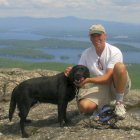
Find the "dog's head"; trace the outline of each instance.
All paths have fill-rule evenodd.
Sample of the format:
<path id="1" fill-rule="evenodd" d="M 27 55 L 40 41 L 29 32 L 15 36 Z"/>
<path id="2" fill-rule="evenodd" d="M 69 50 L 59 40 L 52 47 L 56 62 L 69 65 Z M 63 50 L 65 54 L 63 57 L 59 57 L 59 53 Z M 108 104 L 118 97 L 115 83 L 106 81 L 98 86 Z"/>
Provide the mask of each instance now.
<path id="1" fill-rule="evenodd" d="M 89 77 L 90 77 L 90 73 L 88 68 L 85 66 L 81 65 L 78 65 L 74 66 L 70 72 L 68 77 L 70 81 L 76 85 L 80 84 L 82 81 Z"/>

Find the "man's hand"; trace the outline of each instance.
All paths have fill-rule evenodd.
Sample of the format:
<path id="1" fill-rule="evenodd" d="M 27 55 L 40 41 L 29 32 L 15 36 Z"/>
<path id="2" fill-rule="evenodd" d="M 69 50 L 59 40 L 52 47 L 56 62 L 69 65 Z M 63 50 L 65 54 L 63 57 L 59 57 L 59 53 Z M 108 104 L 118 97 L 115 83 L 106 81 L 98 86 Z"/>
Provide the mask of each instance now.
<path id="1" fill-rule="evenodd" d="M 83 87 L 85 84 L 89 82 L 89 78 L 84 79 L 86 80 L 81 81 L 80 85 L 79 83 L 78 85 L 79 87 Z"/>
<path id="2" fill-rule="evenodd" d="M 71 67 L 67 67 L 65 71 L 64 72 L 65 76 L 69 77 L 68 76 L 69 74 L 72 69 L 72 65 Z"/>

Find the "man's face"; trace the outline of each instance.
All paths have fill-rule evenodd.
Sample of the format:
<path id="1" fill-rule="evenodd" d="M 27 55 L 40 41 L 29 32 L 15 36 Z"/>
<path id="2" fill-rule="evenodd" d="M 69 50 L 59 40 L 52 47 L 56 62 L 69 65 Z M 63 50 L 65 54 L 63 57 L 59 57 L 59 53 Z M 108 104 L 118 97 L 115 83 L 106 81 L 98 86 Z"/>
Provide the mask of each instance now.
<path id="1" fill-rule="evenodd" d="M 92 43 L 96 48 L 100 48 L 105 46 L 106 36 L 106 34 L 104 33 L 100 34 L 94 34 L 90 35 L 90 39 Z"/>

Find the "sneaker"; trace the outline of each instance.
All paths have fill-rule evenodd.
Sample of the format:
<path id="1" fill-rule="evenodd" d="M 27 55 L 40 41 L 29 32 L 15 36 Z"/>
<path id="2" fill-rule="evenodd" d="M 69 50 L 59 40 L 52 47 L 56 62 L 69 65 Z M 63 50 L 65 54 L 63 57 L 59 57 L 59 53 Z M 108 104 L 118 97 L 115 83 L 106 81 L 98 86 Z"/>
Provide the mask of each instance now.
<path id="1" fill-rule="evenodd" d="M 119 102 L 116 102 L 115 111 L 116 116 L 117 115 L 119 119 L 124 119 L 126 114 L 126 110 L 123 103 Z"/>
<path id="2" fill-rule="evenodd" d="M 116 105 L 116 100 L 111 100 L 113 101 L 110 101 L 109 105 L 115 107 Z"/>

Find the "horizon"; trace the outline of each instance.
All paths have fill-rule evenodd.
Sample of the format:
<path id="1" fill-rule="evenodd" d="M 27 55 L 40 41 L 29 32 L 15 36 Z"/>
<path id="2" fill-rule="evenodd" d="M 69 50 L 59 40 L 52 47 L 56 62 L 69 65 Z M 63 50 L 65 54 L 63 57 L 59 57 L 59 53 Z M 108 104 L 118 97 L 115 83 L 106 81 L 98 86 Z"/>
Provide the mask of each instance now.
<path id="1" fill-rule="evenodd" d="M 115 21 L 111 20 L 113 21 L 109 20 L 98 19 L 94 19 L 82 18 L 74 16 L 69 16 L 55 17 L 38 17 L 24 16 L 8 16 L 6 17 L 0 17 L 0 19 L 6 19 L 10 18 L 8 19 L 12 18 L 10 19 L 16 18 L 20 18 L 18 19 L 22 18 L 35 19 L 66 19 L 69 18 L 74 19 L 78 20 L 76 19 L 82 20 L 93 21 L 106 22 L 117 23 L 122 24 L 120 23 L 125 24 L 140 25 L 140 23 L 135 23 L 125 22 Z"/>

